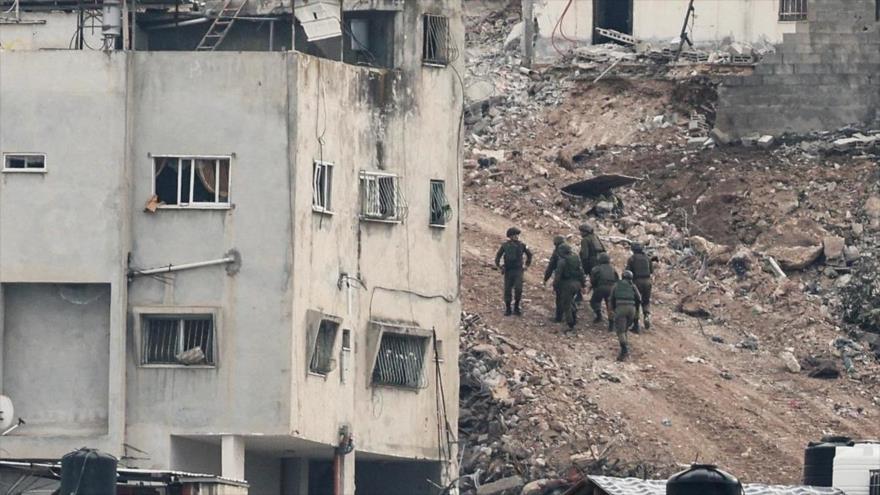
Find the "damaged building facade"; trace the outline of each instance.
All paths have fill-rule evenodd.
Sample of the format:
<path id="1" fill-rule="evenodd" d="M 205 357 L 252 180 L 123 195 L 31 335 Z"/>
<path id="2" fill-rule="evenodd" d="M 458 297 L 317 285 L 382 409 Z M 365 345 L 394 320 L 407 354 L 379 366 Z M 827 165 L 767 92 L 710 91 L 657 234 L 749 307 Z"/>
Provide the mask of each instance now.
<path id="1" fill-rule="evenodd" d="M 127 467 L 178 470 L 248 480 L 251 494 L 429 494 L 455 477 L 458 374 L 460 164 L 462 89 L 459 77 L 464 34 L 459 0 L 308 2 L 187 3 L 22 1 L 2 4 L 0 27 L 0 309 L 0 395 L 9 396 L 24 424 L 0 438 L 0 456 L 7 459 L 53 460 L 83 445 L 110 452 Z"/>

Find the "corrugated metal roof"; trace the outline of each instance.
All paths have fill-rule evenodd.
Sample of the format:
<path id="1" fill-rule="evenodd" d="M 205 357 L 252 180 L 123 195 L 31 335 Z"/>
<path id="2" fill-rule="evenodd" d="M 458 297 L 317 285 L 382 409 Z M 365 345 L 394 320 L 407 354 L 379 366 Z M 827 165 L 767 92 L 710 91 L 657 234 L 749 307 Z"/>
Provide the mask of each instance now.
<path id="1" fill-rule="evenodd" d="M 643 480 L 635 478 L 617 478 L 601 476 L 589 476 L 589 481 L 602 489 L 610 495 L 666 495 L 666 480 Z M 753 484 L 744 484 L 744 495 L 844 495 L 843 491 L 833 488 Z"/>

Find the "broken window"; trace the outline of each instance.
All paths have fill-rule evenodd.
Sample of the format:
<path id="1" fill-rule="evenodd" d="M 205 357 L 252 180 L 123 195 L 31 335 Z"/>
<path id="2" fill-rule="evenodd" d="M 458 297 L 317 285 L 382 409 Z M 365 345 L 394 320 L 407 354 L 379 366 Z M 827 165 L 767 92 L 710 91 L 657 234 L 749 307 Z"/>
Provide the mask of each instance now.
<path id="1" fill-rule="evenodd" d="M 230 158 L 196 157 L 155 157 L 153 163 L 153 191 L 161 205 L 171 205 L 179 207 L 208 207 L 229 205 L 230 173 Z"/>
<path id="2" fill-rule="evenodd" d="M 435 65 L 446 66 L 449 62 L 449 45 L 450 39 L 448 18 L 444 16 L 425 14 L 423 18 L 423 63 L 430 65 Z"/>
<path id="3" fill-rule="evenodd" d="M 215 364 L 214 316 L 209 314 L 199 315 L 142 315 L 142 365 L 206 365 L 211 366 Z"/>
<path id="4" fill-rule="evenodd" d="M 395 23 L 397 12 L 390 11 L 360 10 L 344 12 L 344 22 L 347 27 L 343 33 L 344 47 L 343 61 L 352 64 L 391 68 L 393 66 Z"/>
<path id="5" fill-rule="evenodd" d="M 315 161 L 313 165 L 313 203 L 312 201 L 313 210 L 319 212 L 331 212 L 332 170 L 332 163 Z"/>
<path id="6" fill-rule="evenodd" d="M 441 180 L 431 180 L 430 185 L 430 226 L 444 226 L 451 220 L 452 214 L 452 209 L 446 196 L 445 191 L 445 182 Z"/>
<path id="7" fill-rule="evenodd" d="M 389 221 L 400 221 L 405 210 L 405 206 L 400 188 L 398 175 L 373 172 L 361 172 L 361 217 L 368 220 Z"/>
<path id="8" fill-rule="evenodd" d="M 807 0 L 779 0 L 779 21 L 802 21 L 807 19 Z"/>
<path id="9" fill-rule="evenodd" d="M 29 153 L 23 153 L 19 154 L 4 154 L 4 171 L 21 172 L 41 172 L 45 171 L 46 166 L 45 162 L 47 157 L 43 154 Z"/>
<path id="10" fill-rule="evenodd" d="M 428 341 L 428 337 L 393 332 L 386 330 L 382 335 L 372 374 L 372 383 L 376 385 L 384 385 L 411 388 L 421 388 L 425 386 L 424 372 L 423 368 Z"/>
<path id="11" fill-rule="evenodd" d="M 322 319 L 319 324 L 314 343 L 311 349 L 309 371 L 318 374 L 325 375 L 334 369 L 333 351 L 339 326 L 339 320 Z"/>

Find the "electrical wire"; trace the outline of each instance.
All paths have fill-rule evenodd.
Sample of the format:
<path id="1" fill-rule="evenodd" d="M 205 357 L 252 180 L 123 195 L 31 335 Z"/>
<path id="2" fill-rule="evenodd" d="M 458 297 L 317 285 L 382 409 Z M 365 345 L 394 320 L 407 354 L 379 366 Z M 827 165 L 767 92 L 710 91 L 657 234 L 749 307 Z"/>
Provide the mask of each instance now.
<path id="1" fill-rule="evenodd" d="M 560 49 L 556 43 L 556 38 L 557 32 L 562 32 L 562 24 L 574 0 L 569 0 L 564 9 L 562 13 L 556 23 L 551 33 L 551 44 L 556 51 L 562 56 L 565 57 L 567 54 Z M 566 38 L 567 41 L 573 41 Z M 563 33 L 562 35 L 564 37 L 566 36 Z"/>

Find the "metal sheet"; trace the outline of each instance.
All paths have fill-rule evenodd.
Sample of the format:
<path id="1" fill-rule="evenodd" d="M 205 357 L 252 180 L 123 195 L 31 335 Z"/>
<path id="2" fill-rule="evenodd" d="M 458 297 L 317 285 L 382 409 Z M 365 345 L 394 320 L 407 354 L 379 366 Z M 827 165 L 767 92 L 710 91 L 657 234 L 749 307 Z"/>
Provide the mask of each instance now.
<path id="1" fill-rule="evenodd" d="M 616 174 L 606 174 L 597 176 L 570 184 L 561 189 L 565 193 L 585 197 L 595 197 L 609 193 L 612 189 L 625 186 L 630 185 L 641 180 L 640 178 Z"/>
<path id="2" fill-rule="evenodd" d="M 295 7 L 294 14 L 296 18 L 302 26 L 308 41 L 313 42 L 341 36 L 342 32 L 340 14 L 340 3 L 331 1 L 316 1 Z"/>

